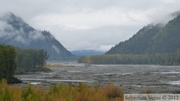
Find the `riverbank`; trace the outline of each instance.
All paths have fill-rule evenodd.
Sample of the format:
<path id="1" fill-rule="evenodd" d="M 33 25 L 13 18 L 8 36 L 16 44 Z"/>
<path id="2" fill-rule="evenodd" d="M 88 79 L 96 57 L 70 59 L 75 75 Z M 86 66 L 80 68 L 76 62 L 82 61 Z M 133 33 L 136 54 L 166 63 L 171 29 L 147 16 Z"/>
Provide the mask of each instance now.
<path id="1" fill-rule="evenodd" d="M 46 89 L 49 85 L 62 84 L 66 84 L 70 83 L 74 85 L 81 83 L 81 82 L 91 86 L 99 85 L 100 86 L 104 86 L 108 84 L 108 83 L 112 83 L 116 87 L 124 89 L 125 94 L 126 93 L 143 93 L 149 91 L 147 92 L 158 93 L 179 93 L 180 91 L 180 70 L 180 66 L 167 66 L 145 65 L 92 65 L 86 66 L 83 64 L 70 64 L 66 63 L 65 66 L 61 65 L 61 67 L 53 67 L 49 68 L 53 71 L 46 73 L 47 72 L 42 72 L 30 73 L 22 75 L 17 75 L 15 76 L 23 81 L 23 83 L 17 85 L 23 87 L 24 87 L 30 84 L 34 85 L 35 86 L 44 86 Z"/>

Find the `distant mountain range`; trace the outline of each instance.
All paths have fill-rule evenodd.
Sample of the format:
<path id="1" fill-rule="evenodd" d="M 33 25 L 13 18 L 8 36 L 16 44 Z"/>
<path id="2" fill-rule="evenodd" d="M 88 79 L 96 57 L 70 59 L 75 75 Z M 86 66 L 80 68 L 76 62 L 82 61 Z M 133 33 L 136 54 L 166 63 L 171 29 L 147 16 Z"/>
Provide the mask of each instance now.
<path id="1" fill-rule="evenodd" d="M 147 26 L 146 26 L 140 30 L 133 36 L 130 39 L 123 42 L 121 42 L 114 47 L 109 50 L 106 54 L 141 54 L 148 53 L 152 54 L 157 53 L 168 53 L 175 52 L 179 50 L 180 50 L 180 16 L 178 15 L 177 17 L 170 21 L 165 25 L 161 24 L 157 24 L 155 25 L 151 24 Z"/>
<path id="2" fill-rule="evenodd" d="M 16 47 L 22 48 L 35 49 L 44 49 L 50 55 L 49 59 L 54 60 L 64 60 L 69 58 L 73 56 L 59 41 L 57 41 L 51 33 L 47 31 L 43 31 L 37 30 L 32 27 L 25 22 L 19 17 L 16 16 L 12 13 L 6 13 L 0 17 L 0 44 L 3 44 L 12 45 Z"/>
<path id="3" fill-rule="evenodd" d="M 105 53 L 104 51 L 90 50 L 73 50 L 75 51 L 71 51 L 71 53 L 77 56 L 88 56 L 97 55 L 101 55 Z"/>

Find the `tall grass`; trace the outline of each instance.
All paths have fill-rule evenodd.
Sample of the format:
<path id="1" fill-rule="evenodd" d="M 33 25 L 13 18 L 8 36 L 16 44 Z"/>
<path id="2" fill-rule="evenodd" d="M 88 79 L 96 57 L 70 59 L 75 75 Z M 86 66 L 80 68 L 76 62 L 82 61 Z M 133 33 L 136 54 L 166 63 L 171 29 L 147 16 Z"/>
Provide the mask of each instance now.
<path id="1" fill-rule="evenodd" d="M 117 88 L 111 84 L 109 84 L 104 87 L 94 86 L 95 87 L 84 85 L 86 84 L 80 83 L 80 84 L 76 86 L 70 85 L 72 84 L 62 85 L 55 85 L 50 87 L 49 90 L 44 90 L 43 86 L 38 88 L 32 87 L 30 84 L 27 88 L 21 89 L 19 87 L 7 84 L 6 80 L 2 80 L 0 84 L 0 101 L 123 101 L 123 90 L 118 88 Z"/>

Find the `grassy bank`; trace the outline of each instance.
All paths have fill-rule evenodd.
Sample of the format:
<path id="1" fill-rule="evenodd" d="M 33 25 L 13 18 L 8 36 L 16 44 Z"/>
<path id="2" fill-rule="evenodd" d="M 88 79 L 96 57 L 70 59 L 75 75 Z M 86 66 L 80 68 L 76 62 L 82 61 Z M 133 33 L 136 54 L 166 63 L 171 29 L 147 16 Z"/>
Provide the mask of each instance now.
<path id="1" fill-rule="evenodd" d="M 44 88 L 42 87 L 38 88 L 32 87 L 30 84 L 29 87 L 22 89 L 16 86 L 10 85 L 7 84 L 6 80 L 2 80 L 0 84 L 0 101 L 123 101 L 123 90 L 115 87 L 113 85 L 109 84 L 107 86 L 103 87 L 97 87 L 99 86 L 91 87 L 81 83 L 77 86 L 74 86 L 70 84 L 66 85 L 58 85 L 52 86 L 48 89 L 50 90 L 44 90 Z"/>

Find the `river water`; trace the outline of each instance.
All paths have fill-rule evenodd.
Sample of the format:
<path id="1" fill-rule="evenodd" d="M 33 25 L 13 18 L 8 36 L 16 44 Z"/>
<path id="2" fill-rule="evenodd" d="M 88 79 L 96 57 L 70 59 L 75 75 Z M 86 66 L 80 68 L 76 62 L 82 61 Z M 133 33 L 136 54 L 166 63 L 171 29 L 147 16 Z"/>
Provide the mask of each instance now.
<path id="1" fill-rule="evenodd" d="M 150 90 L 154 93 L 176 93 L 180 92 L 180 66 L 171 66 L 149 65 L 90 65 L 88 66 L 83 64 L 73 63 L 59 63 L 63 66 L 59 67 L 51 67 L 52 72 L 41 72 L 31 73 L 20 75 L 16 75 L 16 78 L 17 77 L 23 81 L 23 83 L 18 85 L 23 86 L 25 86 L 29 84 L 31 84 L 35 86 L 47 86 L 55 84 L 64 84 L 71 83 L 75 85 L 81 82 L 87 84 L 91 86 L 95 85 L 104 86 L 110 83 L 118 87 L 123 88 L 125 93 L 142 93 L 148 91 L 146 90 Z"/>

